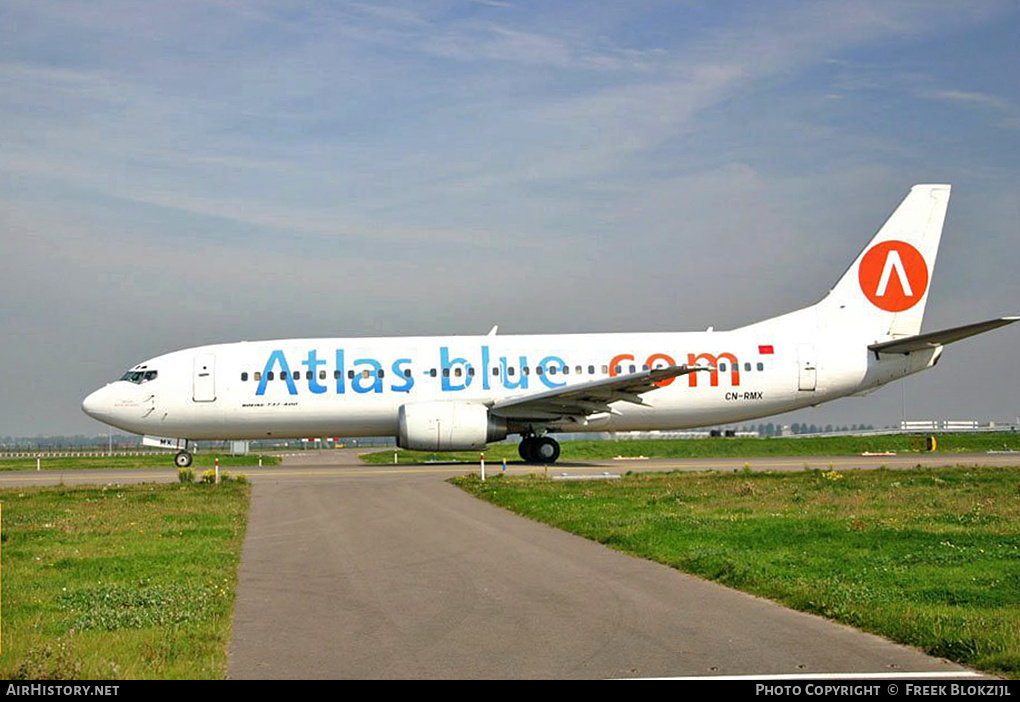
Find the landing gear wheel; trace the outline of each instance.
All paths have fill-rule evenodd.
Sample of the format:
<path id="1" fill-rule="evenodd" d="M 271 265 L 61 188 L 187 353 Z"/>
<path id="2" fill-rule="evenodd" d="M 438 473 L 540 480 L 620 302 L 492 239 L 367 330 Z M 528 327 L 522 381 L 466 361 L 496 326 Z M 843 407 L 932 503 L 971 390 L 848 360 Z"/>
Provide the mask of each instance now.
<path id="1" fill-rule="evenodd" d="M 526 436 L 520 443 L 518 448 L 519 454 L 526 463 L 535 464 L 544 464 L 555 463 L 560 455 L 560 446 L 557 441 L 547 436 L 538 437 L 534 436 Z"/>
<path id="2" fill-rule="evenodd" d="M 542 463 L 555 463 L 560 454 L 560 446 L 558 442 L 550 437 L 545 436 L 537 439 L 533 445 L 532 451 L 534 457 L 533 462 Z"/>
<path id="3" fill-rule="evenodd" d="M 523 438 L 518 447 L 519 455 L 525 463 L 530 463 L 535 462 L 534 453 L 535 437 L 529 436 L 524 438 Z"/>
<path id="4" fill-rule="evenodd" d="M 192 462 L 192 455 L 190 452 L 181 450 L 177 453 L 174 459 L 175 465 L 179 468 L 187 468 L 191 466 Z"/>

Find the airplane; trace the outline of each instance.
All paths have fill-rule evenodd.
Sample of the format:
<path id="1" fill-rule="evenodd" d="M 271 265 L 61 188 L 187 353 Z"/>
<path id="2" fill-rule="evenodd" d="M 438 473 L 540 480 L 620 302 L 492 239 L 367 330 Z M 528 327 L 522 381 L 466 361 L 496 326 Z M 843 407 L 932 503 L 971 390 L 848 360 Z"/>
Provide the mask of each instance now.
<path id="1" fill-rule="evenodd" d="M 338 436 L 393 436 L 401 448 L 429 451 L 484 450 L 487 444 L 520 434 L 519 455 L 527 463 L 555 463 L 561 452 L 554 433 L 678 429 L 743 422 L 872 391 L 890 382 L 935 366 L 947 344 L 1018 321 L 1019 316 L 1003 317 L 934 332 L 920 332 L 952 186 L 919 183 L 906 197 L 827 295 L 816 304 L 730 331 L 525 335 L 499 335 L 497 326 L 486 335 L 466 336 L 296 339 L 218 344 L 180 350 L 146 360 L 85 398 L 81 407 L 87 415 L 125 431 L 143 435 L 143 444 L 176 450 L 175 465 L 189 467 L 196 440 L 243 440 Z"/>

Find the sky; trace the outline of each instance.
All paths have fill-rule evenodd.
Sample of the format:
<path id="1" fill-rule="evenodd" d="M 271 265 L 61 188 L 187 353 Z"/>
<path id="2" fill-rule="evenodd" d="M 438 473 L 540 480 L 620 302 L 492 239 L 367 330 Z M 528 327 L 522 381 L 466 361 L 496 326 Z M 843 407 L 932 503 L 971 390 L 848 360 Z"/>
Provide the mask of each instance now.
<path id="1" fill-rule="evenodd" d="M 0 12 L 0 435 L 105 434 L 106 427 L 81 413 L 81 398 L 139 361 L 178 348 L 243 339 L 421 334 L 530 333 L 728 329 L 807 305 L 821 298 L 915 182 L 949 182 L 955 186 L 924 323 L 927 331 L 1020 312 L 1020 80 L 1020 4 L 1006 0 L 829 0 L 723 3 L 714 1 L 549 3 L 502 0 L 400 2 L 5 0 Z M 1020 415 L 1020 382 L 1007 360 L 1016 355 L 1020 330 L 1010 327 L 948 347 L 939 367 L 860 398 L 850 398 L 779 418 L 783 422 L 892 424 L 902 419 L 1012 419 Z"/>

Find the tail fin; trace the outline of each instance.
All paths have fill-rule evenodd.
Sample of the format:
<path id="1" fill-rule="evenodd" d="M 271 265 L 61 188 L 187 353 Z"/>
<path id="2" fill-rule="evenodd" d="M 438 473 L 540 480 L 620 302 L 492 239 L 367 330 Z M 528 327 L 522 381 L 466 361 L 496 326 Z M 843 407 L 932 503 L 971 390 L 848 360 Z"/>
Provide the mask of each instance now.
<path id="1" fill-rule="evenodd" d="M 920 331 L 951 189 L 950 185 L 924 184 L 915 186 L 831 291 L 817 306 L 818 321 L 823 325 L 858 329 L 875 339 L 915 335 Z"/>

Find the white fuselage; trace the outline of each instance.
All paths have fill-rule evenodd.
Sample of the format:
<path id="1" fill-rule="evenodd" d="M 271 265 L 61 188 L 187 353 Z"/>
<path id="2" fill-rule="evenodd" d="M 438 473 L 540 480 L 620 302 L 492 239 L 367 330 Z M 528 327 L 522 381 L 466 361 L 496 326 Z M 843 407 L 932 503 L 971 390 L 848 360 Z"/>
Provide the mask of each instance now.
<path id="1" fill-rule="evenodd" d="M 711 365 L 718 370 L 673 378 L 642 397 L 644 405 L 615 402 L 612 413 L 595 414 L 580 422 L 549 422 L 543 429 L 574 432 L 673 429 L 733 423 L 779 413 L 861 392 L 932 365 L 938 352 L 875 359 L 856 335 L 852 343 L 833 332 L 822 334 L 795 314 L 729 332 L 306 339 L 233 343 L 192 348 L 156 357 L 131 369 L 136 372 L 157 372 L 150 381 L 116 381 L 88 396 L 83 407 L 91 416 L 127 431 L 149 435 L 195 439 L 255 439 L 293 437 L 396 436 L 400 405 L 421 401 L 456 400 L 489 405 L 503 399 L 666 365 Z"/>

